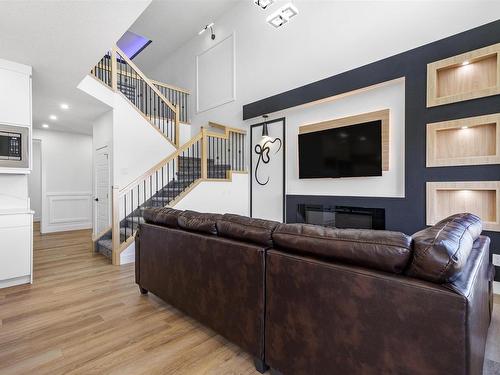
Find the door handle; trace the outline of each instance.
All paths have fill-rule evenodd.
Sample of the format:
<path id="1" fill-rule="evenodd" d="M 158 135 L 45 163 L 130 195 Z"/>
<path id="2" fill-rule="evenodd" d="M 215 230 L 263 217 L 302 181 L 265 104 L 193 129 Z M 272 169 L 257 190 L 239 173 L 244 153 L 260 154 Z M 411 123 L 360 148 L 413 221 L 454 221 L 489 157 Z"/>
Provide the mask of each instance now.
<path id="1" fill-rule="evenodd" d="M 97 198 L 98 197 L 94 198 L 94 201 L 98 202 L 100 200 Z"/>

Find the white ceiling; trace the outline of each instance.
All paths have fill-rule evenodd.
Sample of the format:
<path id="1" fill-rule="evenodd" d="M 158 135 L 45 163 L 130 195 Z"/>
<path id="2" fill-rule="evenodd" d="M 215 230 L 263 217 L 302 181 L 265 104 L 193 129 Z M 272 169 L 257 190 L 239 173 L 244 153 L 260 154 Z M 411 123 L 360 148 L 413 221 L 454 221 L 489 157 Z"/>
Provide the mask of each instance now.
<path id="1" fill-rule="evenodd" d="M 197 36 L 198 32 L 206 25 L 242 1 L 252 1 L 250 0 L 153 0 L 151 4 L 143 13 L 132 26 L 130 30 L 152 40 L 152 43 L 133 60 L 146 74 L 154 69 L 158 61 L 162 61 L 170 54 L 192 38 Z"/>
<path id="2" fill-rule="evenodd" d="M 127 29 L 149 4 L 151 0 L 88 0 L 84 1 L 38 0 L 2 0 L 0 4 L 0 58 L 33 66 L 33 127 L 40 128 L 42 123 L 50 124 L 50 129 L 92 134 L 92 120 L 110 108 L 77 89 L 78 84 L 109 48 Z M 71 109 L 64 111 L 59 108 L 61 103 L 68 103 Z M 59 117 L 57 121 L 48 120 L 51 113 Z"/>

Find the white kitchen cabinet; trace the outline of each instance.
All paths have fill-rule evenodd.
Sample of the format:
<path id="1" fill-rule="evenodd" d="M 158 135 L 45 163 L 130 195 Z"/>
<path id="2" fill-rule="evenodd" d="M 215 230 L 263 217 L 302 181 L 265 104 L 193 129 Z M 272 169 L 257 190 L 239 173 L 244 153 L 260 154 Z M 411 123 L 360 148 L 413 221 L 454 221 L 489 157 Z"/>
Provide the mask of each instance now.
<path id="1" fill-rule="evenodd" d="M 31 110 L 31 67 L 0 59 L 0 123 L 4 124 L 26 126 L 31 127 L 31 121 L 32 117 Z"/>
<path id="2" fill-rule="evenodd" d="M 33 211 L 11 209 L 5 210 L 0 210 L 0 288 L 32 282 L 32 266 L 33 258 L 32 254 L 33 232 Z"/>

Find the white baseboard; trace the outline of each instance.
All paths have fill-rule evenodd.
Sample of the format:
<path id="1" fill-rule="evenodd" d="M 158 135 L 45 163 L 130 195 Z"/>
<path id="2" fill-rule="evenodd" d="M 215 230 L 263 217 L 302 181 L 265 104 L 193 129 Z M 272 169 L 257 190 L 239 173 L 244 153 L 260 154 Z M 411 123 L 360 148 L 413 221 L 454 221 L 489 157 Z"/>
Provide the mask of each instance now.
<path id="1" fill-rule="evenodd" d="M 92 229 L 92 223 L 76 223 L 72 224 L 49 225 L 42 230 L 41 231 L 42 234 L 58 232 L 69 231 L 88 229 Z"/>
<path id="2" fill-rule="evenodd" d="M 496 294 L 500 295 L 500 282 L 496 281 L 494 281 L 493 284 L 493 290 L 494 294 Z"/>
<path id="3" fill-rule="evenodd" d="M 26 275 L 28 276 L 24 276 L 0 281 L 0 289 L 14 286 L 18 285 L 27 284 L 31 283 L 31 275 Z"/>

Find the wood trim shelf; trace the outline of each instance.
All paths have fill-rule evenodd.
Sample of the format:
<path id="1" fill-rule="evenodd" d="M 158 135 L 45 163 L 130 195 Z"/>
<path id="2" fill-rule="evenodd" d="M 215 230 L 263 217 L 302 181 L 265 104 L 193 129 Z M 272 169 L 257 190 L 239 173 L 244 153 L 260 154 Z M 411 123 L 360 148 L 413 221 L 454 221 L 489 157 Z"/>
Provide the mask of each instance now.
<path id="1" fill-rule="evenodd" d="M 426 212 L 427 220 L 427 225 L 434 225 L 439 221 L 453 214 L 465 212 L 470 212 L 480 217 L 483 222 L 483 229 L 491 231 L 500 231 L 500 181 L 464 181 L 460 182 L 427 182 Z"/>
<path id="2" fill-rule="evenodd" d="M 426 167 L 452 166 L 469 165 L 494 164 L 500 164 L 500 113 L 495 114 L 473 117 L 441 122 L 427 124 L 427 154 Z"/>
<path id="3" fill-rule="evenodd" d="M 500 43 L 434 62 L 427 65 L 427 107 L 431 107 L 478 98 L 500 94 Z"/>
<path id="4" fill-rule="evenodd" d="M 389 171 L 389 160 L 390 138 L 390 125 L 389 121 L 390 117 L 390 110 L 388 109 L 381 110 L 337 119 L 335 119 L 302 126 L 299 127 L 299 135 L 308 133 L 321 131 L 341 127 L 381 120 L 382 122 L 382 171 Z"/>

